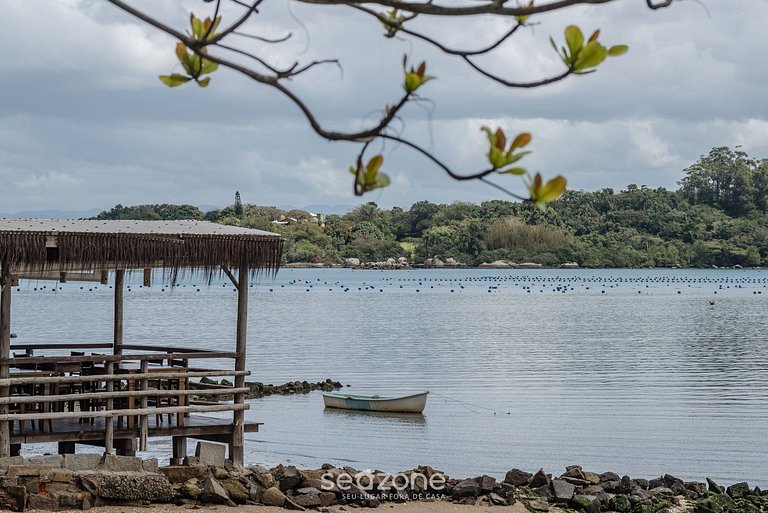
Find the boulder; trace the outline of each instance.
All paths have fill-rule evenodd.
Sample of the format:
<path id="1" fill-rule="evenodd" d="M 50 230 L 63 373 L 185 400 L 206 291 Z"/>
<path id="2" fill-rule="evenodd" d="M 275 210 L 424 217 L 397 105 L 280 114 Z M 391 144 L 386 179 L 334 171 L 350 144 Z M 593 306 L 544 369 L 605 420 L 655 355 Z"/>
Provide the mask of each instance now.
<path id="1" fill-rule="evenodd" d="M 175 493 L 168 480 L 163 475 L 128 471 L 100 471 L 93 472 L 79 472 L 78 476 L 86 489 L 99 498 L 128 501 L 133 500 L 144 500 L 160 502 L 168 502 L 174 497 Z"/>
<path id="2" fill-rule="evenodd" d="M 58 501 L 46 495 L 31 494 L 28 499 L 27 504 L 27 508 L 37 510 L 54 511 L 58 509 Z"/>
<path id="3" fill-rule="evenodd" d="M 122 456 L 110 454 L 104 454 L 100 459 L 98 468 L 103 470 L 125 472 L 123 471 L 139 472 L 144 471 L 143 461 L 140 457 L 126 456 Z"/>
<path id="4" fill-rule="evenodd" d="M 300 483 L 302 476 L 295 466 L 279 466 L 274 478 L 278 481 L 280 490 L 284 492 L 292 489 Z"/>
<path id="5" fill-rule="evenodd" d="M 551 486 L 555 499 L 563 501 L 569 501 L 573 498 L 576 487 L 572 484 L 564 480 L 560 479 L 555 479 L 551 481 Z"/>
<path id="6" fill-rule="evenodd" d="M 202 490 L 194 479 L 190 479 L 189 481 L 183 483 L 180 492 L 186 497 L 195 500 L 199 498 L 202 493 Z"/>
<path id="7" fill-rule="evenodd" d="M 345 267 L 359 267 L 361 263 L 359 259 L 357 258 L 346 258 L 345 261 Z"/>
<path id="8" fill-rule="evenodd" d="M 225 488 L 215 479 L 208 477 L 202 482 L 202 492 L 200 496 L 200 500 L 207 503 L 222 504 L 227 504 L 230 499 Z"/>
<path id="9" fill-rule="evenodd" d="M 531 481 L 533 474 L 517 469 L 512 469 L 506 473 L 504 480 L 505 483 L 511 484 L 515 486 L 528 486 Z"/>
<path id="10" fill-rule="evenodd" d="M 198 442 L 196 449 L 195 455 L 198 459 L 200 464 L 214 466 L 224 467 L 225 463 L 226 445 L 209 442 Z"/>
<path id="11" fill-rule="evenodd" d="M 60 468 L 63 466 L 63 462 L 64 458 L 63 455 L 44 455 L 40 456 L 33 456 L 26 459 L 27 462 L 31 464 L 48 466 L 56 468 Z"/>
<path id="12" fill-rule="evenodd" d="M 544 469 L 540 469 L 536 474 L 534 474 L 529 485 L 532 488 L 537 488 L 545 486 L 549 486 L 550 481 L 549 478 L 543 470 Z"/>
<path id="13" fill-rule="evenodd" d="M 261 500 L 262 503 L 267 506 L 272 506 L 281 507 L 284 505 L 286 497 L 278 487 L 274 486 L 267 489 L 262 493 Z"/>
<path id="14" fill-rule="evenodd" d="M 611 498 L 609 504 L 611 509 L 619 513 L 629 513 L 633 507 L 629 499 L 626 495 L 618 494 Z"/>
<path id="15" fill-rule="evenodd" d="M 735 499 L 745 497 L 751 495 L 751 490 L 747 482 L 741 482 L 732 485 L 726 489 L 726 493 L 731 497 Z"/>
<path id="16" fill-rule="evenodd" d="M 474 498 L 478 496 L 481 488 L 475 480 L 471 479 L 466 479 L 456 484 L 453 488 L 452 495 L 454 499 L 458 499 L 466 497 L 472 497 Z"/>
<path id="17" fill-rule="evenodd" d="M 708 490 L 712 492 L 717 494 L 721 494 L 725 493 L 725 489 L 724 488 L 720 486 L 711 479 L 710 478 L 706 478 L 706 479 L 708 486 Z"/>
<path id="18" fill-rule="evenodd" d="M 479 265 L 480 268 L 499 269 L 504 268 L 508 268 L 512 267 L 506 262 L 502 260 L 498 260 L 490 263 L 484 262 Z"/>
<path id="19" fill-rule="evenodd" d="M 207 473 L 207 467 L 202 465 L 185 466 L 168 466 L 160 468 L 160 473 L 164 475 L 169 481 L 171 483 L 175 484 L 187 482 L 191 479 L 201 479 Z"/>
<path id="20" fill-rule="evenodd" d="M 309 493 L 311 494 L 302 494 L 291 497 L 292 502 L 304 508 L 311 508 L 320 507 L 321 505 L 319 494 Z"/>
<path id="21" fill-rule="evenodd" d="M 245 486 L 238 480 L 234 479 L 228 479 L 220 483 L 225 490 L 231 500 L 238 504 L 245 504 L 246 501 L 250 499 L 249 493 Z"/>
<path id="22" fill-rule="evenodd" d="M 496 479 L 490 476 L 484 475 L 475 479 L 480 487 L 482 492 L 487 493 L 493 491 L 496 485 Z"/>

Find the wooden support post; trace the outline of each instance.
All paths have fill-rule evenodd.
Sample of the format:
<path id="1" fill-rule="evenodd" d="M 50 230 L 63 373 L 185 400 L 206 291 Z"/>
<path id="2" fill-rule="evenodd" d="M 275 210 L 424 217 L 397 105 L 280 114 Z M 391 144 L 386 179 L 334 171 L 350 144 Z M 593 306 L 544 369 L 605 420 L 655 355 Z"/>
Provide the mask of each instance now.
<path id="1" fill-rule="evenodd" d="M 187 455 L 187 438 L 182 436 L 173 436 L 172 439 L 172 457 L 170 460 L 170 465 L 183 465 L 183 462 Z"/>
<path id="2" fill-rule="evenodd" d="M 115 441 L 115 445 L 117 454 L 123 456 L 136 456 L 136 438 L 127 438 L 125 439 L 119 439 Z"/>
<path id="3" fill-rule="evenodd" d="M 114 419 L 110 418 L 105 418 L 105 443 L 104 441 L 105 454 L 112 454 L 114 443 Z M 114 375 L 114 362 L 106 362 L 106 371 L 109 376 Z M 106 410 L 112 410 L 114 405 L 114 400 L 109 396 L 106 400 Z M 106 384 L 106 392 L 114 392 L 114 381 L 110 380 Z"/>
<path id="4" fill-rule="evenodd" d="M 58 442 L 58 454 L 75 454 L 75 442 L 65 441 L 67 442 Z"/>
<path id="5" fill-rule="evenodd" d="M 109 274 L 107 270 L 101 270 L 100 275 L 100 282 L 103 286 L 104 285 L 108 284 L 108 276 Z"/>
<path id="6" fill-rule="evenodd" d="M 143 286 L 146 287 L 151 287 L 151 283 L 152 269 L 150 268 L 145 268 L 143 271 Z"/>
<path id="7" fill-rule="evenodd" d="M 10 326 L 11 304 L 11 277 L 10 270 L 7 264 L 3 263 L 0 273 L 0 358 L 4 359 L 2 364 L 0 364 L 0 378 L 5 379 L 9 378 L 9 367 L 7 360 L 10 354 Z M 0 423 L 0 457 L 9 457 L 11 454 L 10 431 L 10 425 L 11 421 L 4 421 Z M 0 388 L 0 397 L 10 397 L 10 386 L 4 386 Z M 8 404 L 0 405 L 0 414 L 8 414 Z"/>
<path id="8" fill-rule="evenodd" d="M 249 271 L 247 265 L 241 263 L 237 282 L 238 296 L 235 371 L 244 371 L 246 367 L 247 314 L 248 310 Z M 238 410 L 233 413 L 233 428 L 232 441 L 230 445 L 230 459 L 237 465 L 243 465 L 244 461 L 244 410 Z M 235 379 L 235 387 L 243 387 L 245 383 L 245 375 L 237 375 Z M 234 404 L 242 404 L 245 400 L 245 394 L 239 393 L 234 396 Z"/>
<path id="9" fill-rule="evenodd" d="M 145 395 L 140 398 L 140 408 L 145 411 L 145 413 L 140 416 L 140 428 L 139 451 L 148 451 L 148 416 L 146 412 L 148 406 L 148 397 Z M 148 370 L 148 360 L 142 360 L 140 366 L 140 370 L 142 374 L 147 374 Z M 141 380 L 140 390 L 144 391 L 148 390 L 148 380 L 145 378 Z"/>
<path id="10" fill-rule="evenodd" d="M 65 272 L 60 272 L 59 275 L 59 282 L 62 283 L 66 283 L 67 281 L 67 273 Z"/>
<path id="11" fill-rule="evenodd" d="M 113 349 L 115 355 L 122 354 L 123 334 L 123 312 L 124 296 L 125 270 L 117 270 L 115 274 L 114 316 L 114 326 Z"/>

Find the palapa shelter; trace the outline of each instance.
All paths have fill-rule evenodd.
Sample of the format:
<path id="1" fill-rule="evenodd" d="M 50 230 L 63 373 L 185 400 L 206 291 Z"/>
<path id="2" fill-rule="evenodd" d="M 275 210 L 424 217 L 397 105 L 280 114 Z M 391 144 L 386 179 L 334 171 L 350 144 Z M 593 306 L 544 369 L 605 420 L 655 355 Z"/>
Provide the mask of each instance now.
<path id="1" fill-rule="evenodd" d="M 17 451 L 22 443 L 59 441 L 59 452 L 74 452 L 75 442 L 104 446 L 106 452 L 133 453 L 137 447 L 145 449 L 148 436 L 173 436 L 173 461 L 179 462 L 186 454 L 186 437 L 228 442 L 231 460 L 242 464 L 244 431 L 258 429 L 258 425 L 244 423 L 245 398 L 247 305 L 249 278 L 261 272 L 276 273 L 281 261 L 282 241 L 278 234 L 199 221 L 143 221 L 0 219 L 0 458 Z M 162 268 L 174 282 L 181 271 L 201 272 L 209 279 L 220 272 L 226 274 L 238 290 L 238 312 L 234 351 L 229 352 L 124 343 L 123 338 L 123 296 L 126 270 L 144 270 L 144 284 L 149 286 L 152 268 Z M 106 282 L 109 271 L 115 274 L 114 333 L 111 343 L 78 343 L 10 344 L 11 289 L 19 279 L 89 280 Z M 222 395 L 222 390 L 189 390 L 189 377 L 234 376 L 234 387 L 225 392 L 235 395 L 232 403 L 189 404 L 191 395 Z M 190 369 L 189 362 L 214 358 L 234 359 L 234 369 Z M 34 356 L 33 350 L 105 349 L 111 348 L 110 354 L 87 354 L 73 351 L 70 355 Z M 194 414 L 221 411 L 233 411 L 231 424 Z M 25 354 L 11 356 L 11 349 L 26 350 Z"/>

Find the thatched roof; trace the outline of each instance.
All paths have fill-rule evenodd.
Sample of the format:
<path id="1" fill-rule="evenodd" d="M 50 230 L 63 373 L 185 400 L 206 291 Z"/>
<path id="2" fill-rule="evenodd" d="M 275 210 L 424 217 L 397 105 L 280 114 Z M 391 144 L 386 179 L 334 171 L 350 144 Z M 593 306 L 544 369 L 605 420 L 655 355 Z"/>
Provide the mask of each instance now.
<path id="1" fill-rule="evenodd" d="M 8 265 L 11 270 L 73 270 L 124 269 L 161 267 L 172 270 L 174 274 L 180 269 L 198 269 L 209 275 L 219 271 L 222 265 L 235 268 L 245 265 L 252 271 L 277 271 L 281 260 L 282 240 L 279 234 L 258 230 L 223 225 L 202 221 L 147 221 L 0 219 L 0 266 Z"/>

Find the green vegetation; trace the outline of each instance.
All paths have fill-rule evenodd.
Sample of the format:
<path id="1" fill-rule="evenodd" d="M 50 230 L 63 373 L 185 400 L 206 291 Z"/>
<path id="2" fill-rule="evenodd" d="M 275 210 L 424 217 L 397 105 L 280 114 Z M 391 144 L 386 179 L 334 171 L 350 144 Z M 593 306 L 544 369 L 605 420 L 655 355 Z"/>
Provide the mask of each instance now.
<path id="1" fill-rule="evenodd" d="M 591 192 L 569 191 L 543 211 L 534 204 L 496 200 L 475 204 L 466 203 L 436 204 L 421 200 L 406 210 L 396 207 L 385 211 L 370 201 L 341 216 L 331 215 L 326 218 L 298 210 L 285 211 L 278 208 L 241 204 L 242 214 L 237 216 L 237 205 L 206 213 L 204 218 L 214 222 L 279 232 L 285 237 L 285 262 L 341 263 L 344 258 L 354 257 L 364 261 L 378 261 L 405 256 L 417 263 L 431 257 L 452 258 L 469 265 L 500 260 L 558 265 L 569 261 L 587 267 L 662 267 L 759 266 L 768 264 L 768 160 L 751 160 L 745 153 L 722 147 L 714 149 L 685 171 L 679 190 L 653 189 L 631 185 L 619 193 L 609 189 Z M 149 205 L 126 207 L 118 206 L 99 215 L 98 219 L 202 219 L 203 215 L 195 206 Z"/>

